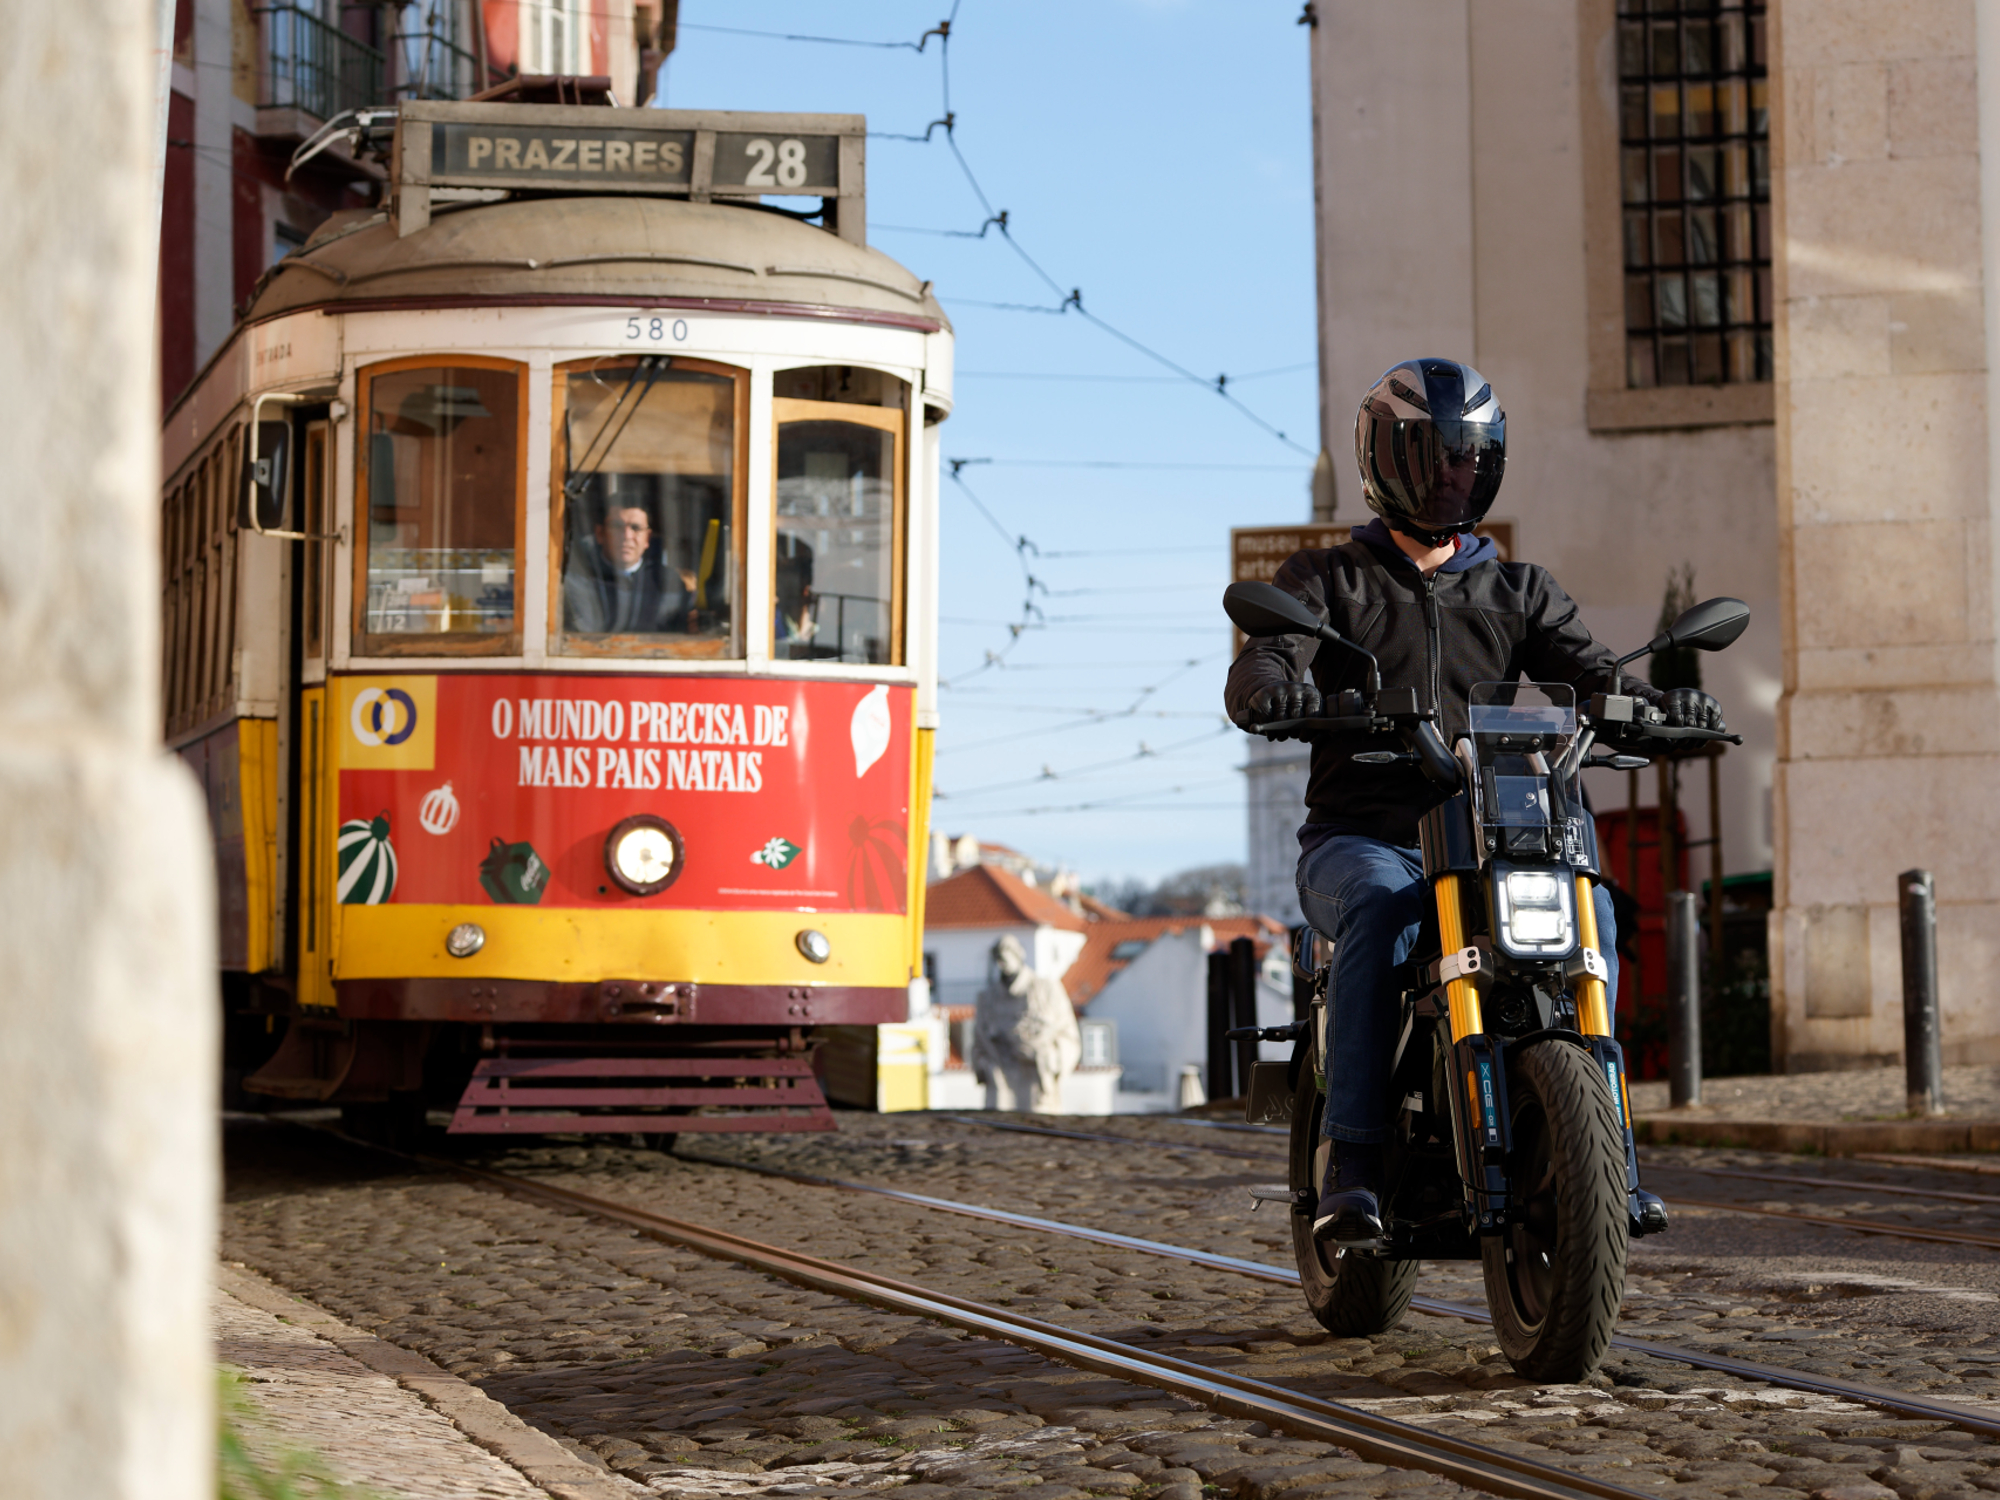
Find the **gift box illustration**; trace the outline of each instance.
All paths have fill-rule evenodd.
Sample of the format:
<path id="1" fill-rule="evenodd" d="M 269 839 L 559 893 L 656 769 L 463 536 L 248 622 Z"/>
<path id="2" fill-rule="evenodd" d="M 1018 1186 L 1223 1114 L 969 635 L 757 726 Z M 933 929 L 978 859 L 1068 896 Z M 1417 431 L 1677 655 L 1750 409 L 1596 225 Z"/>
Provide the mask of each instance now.
<path id="1" fill-rule="evenodd" d="M 357 819 L 341 823 L 337 837 L 337 899 L 343 904 L 383 904 L 391 898 L 395 887 L 398 865 L 390 834 L 390 822 L 386 812 L 370 820 Z"/>
<path id="2" fill-rule="evenodd" d="M 498 837 L 493 837 L 487 857 L 481 862 L 479 878 L 481 886 L 496 904 L 538 904 L 547 889 L 549 871 L 530 843 L 524 841 L 509 843 Z"/>

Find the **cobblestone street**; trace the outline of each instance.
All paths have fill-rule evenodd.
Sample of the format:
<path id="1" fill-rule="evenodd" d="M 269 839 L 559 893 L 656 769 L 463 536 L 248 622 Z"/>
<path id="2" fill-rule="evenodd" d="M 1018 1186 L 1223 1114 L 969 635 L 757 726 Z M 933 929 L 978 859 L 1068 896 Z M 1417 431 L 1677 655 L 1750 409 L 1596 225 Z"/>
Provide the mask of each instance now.
<path id="1" fill-rule="evenodd" d="M 428 1356 L 588 1460 L 663 1494 L 812 1494 L 891 1486 L 914 1498 L 1016 1491 L 1056 1500 L 1092 1493 L 1190 1500 L 1205 1492 L 1255 1499 L 1456 1489 L 1431 1475 L 1395 1471 L 963 1331 L 816 1293 L 598 1220 L 543 1208 L 272 1124 L 231 1129 L 224 1253 L 378 1337 Z M 679 1156 L 609 1144 L 433 1145 L 495 1169 L 511 1170 L 1426 1424 L 1649 1490 L 1807 1500 L 1920 1499 L 2000 1491 L 2000 1446 L 1935 1422 L 1899 1419 L 1831 1397 L 1777 1390 L 1617 1350 L 1588 1386 L 1539 1389 L 1513 1375 L 1482 1325 L 1412 1312 L 1396 1332 L 1372 1339 L 1332 1339 L 1309 1317 L 1295 1289 L 1127 1251 L 708 1164 L 732 1160 L 888 1186 L 1286 1265 L 1290 1228 L 1279 1207 L 1251 1214 L 1247 1185 L 1283 1179 L 1280 1138 L 1202 1129 L 1169 1118 L 1090 1121 L 1086 1129 L 1131 1137 L 1131 1146 L 1003 1133 L 944 1116 L 843 1114 L 837 1135 L 682 1138 Z M 1862 1237 L 1834 1229 L 1680 1208 L 1671 1234 L 1634 1246 L 1623 1334 L 1974 1402 L 2000 1375 L 2000 1260 L 1989 1250 Z M 1840 1213 L 1858 1194 L 1692 1176 L 1692 1166 L 1854 1180 L 1859 1165 L 1678 1149 L 1649 1153 L 1662 1192 Z M 1476 1264 L 1425 1264 L 1419 1291 L 1455 1302 L 1483 1301 Z M 1874 1180 L 1980 1186 L 1978 1177 L 1874 1168 Z M 1950 1223 L 1992 1230 L 2000 1206 L 1948 1205 Z"/>

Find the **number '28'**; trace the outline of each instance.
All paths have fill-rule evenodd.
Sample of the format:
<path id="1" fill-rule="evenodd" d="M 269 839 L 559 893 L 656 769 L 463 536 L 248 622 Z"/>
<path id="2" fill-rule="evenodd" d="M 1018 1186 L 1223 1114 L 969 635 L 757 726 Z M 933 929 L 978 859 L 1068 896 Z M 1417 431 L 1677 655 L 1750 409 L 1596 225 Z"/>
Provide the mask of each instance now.
<path id="1" fill-rule="evenodd" d="M 745 151 L 755 161 L 745 179 L 745 185 L 752 187 L 800 187 L 808 180 L 804 142 L 795 138 L 782 140 L 774 145 L 769 139 L 755 138 L 746 143 Z"/>

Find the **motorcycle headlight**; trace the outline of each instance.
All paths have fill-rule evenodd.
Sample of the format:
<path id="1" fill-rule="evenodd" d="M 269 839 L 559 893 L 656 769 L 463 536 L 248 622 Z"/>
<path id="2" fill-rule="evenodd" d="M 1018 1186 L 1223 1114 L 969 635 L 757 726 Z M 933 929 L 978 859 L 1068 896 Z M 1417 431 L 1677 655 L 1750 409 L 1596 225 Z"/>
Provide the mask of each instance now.
<path id="1" fill-rule="evenodd" d="M 1573 883 L 1555 872 L 1539 870 L 1508 870 L 1497 881 L 1500 935 L 1504 947 L 1525 955 L 1566 954 L 1576 945 L 1573 909 Z"/>

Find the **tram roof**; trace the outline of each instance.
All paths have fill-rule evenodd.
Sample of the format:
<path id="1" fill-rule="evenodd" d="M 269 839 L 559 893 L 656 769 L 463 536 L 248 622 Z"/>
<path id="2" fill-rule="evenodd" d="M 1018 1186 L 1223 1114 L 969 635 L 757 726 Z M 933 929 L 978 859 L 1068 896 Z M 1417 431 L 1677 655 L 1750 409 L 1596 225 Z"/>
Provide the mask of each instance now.
<path id="1" fill-rule="evenodd" d="M 429 225 L 403 237 L 387 212 L 336 217 L 266 275 L 243 320 L 247 323 L 298 310 L 424 305 L 605 303 L 694 307 L 840 319 L 939 330 L 951 327 L 929 286 L 887 255 L 779 213 L 750 206 L 638 196 L 552 196 L 436 205 Z"/>

